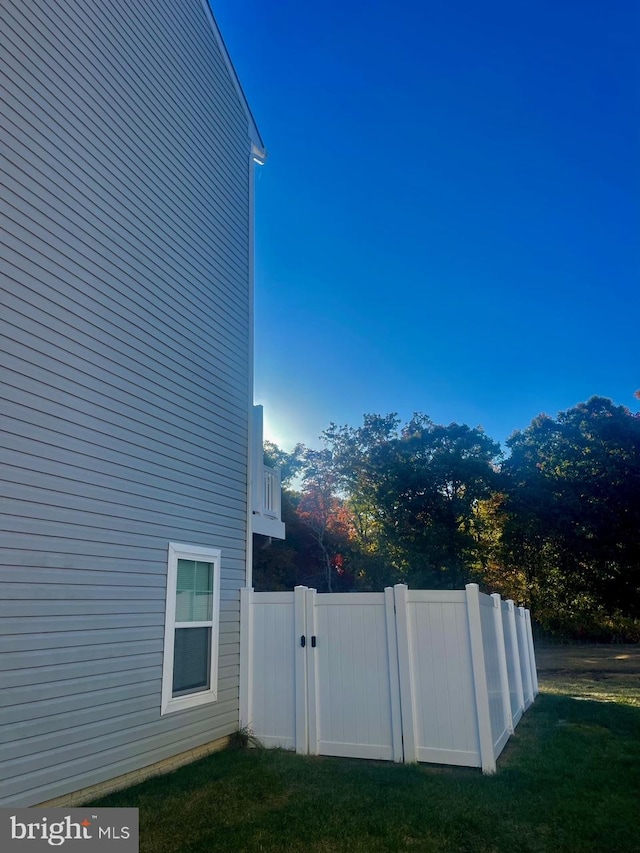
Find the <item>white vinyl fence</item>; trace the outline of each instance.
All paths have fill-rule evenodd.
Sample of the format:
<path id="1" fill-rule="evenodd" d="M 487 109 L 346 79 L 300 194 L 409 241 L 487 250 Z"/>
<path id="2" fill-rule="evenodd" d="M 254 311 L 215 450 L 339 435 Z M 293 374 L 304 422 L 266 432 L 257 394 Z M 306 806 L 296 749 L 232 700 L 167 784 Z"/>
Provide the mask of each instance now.
<path id="1" fill-rule="evenodd" d="M 302 753 L 482 767 L 485 773 L 495 772 L 496 760 L 521 716 L 534 700 L 538 687 L 529 612 L 507 601 L 480 593 L 477 585 L 469 584 L 463 591 L 419 591 L 399 584 L 380 593 L 319 594 L 313 589 L 298 586 L 294 592 L 256 593 L 247 588 L 241 591 L 242 638 L 240 719 L 266 746 L 281 746 Z"/>

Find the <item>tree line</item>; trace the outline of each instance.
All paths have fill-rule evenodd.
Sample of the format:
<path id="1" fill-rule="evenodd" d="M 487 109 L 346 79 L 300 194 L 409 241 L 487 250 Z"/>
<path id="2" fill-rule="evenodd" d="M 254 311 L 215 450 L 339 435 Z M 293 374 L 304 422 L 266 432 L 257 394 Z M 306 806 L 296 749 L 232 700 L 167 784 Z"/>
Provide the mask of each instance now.
<path id="1" fill-rule="evenodd" d="M 560 636 L 640 641 L 640 415 L 603 397 L 595 397 L 553 417 L 542 414 L 507 440 L 508 454 L 478 426 L 436 424 L 426 415 L 417 413 L 404 425 L 396 415 L 365 415 L 360 427 L 330 425 L 322 436 L 322 450 L 298 446 L 289 454 L 268 441 L 265 445 L 265 463 L 280 466 L 283 484 L 283 519 L 287 526 L 287 539 L 270 542 L 257 535 L 254 547 L 254 584 L 257 590 L 291 589 L 300 582 L 324 591 L 374 591 L 399 582 L 426 589 L 460 588 L 470 580 L 530 608 L 541 631 Z"/>

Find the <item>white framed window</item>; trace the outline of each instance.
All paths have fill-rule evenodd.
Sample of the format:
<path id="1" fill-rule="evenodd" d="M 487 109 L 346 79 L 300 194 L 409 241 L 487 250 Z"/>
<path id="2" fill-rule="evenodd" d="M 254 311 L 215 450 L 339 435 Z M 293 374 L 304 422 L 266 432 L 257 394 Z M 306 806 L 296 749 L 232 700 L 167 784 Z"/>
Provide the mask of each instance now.
<path id="1" fill-rule="evenodd" d="M 169 543 L 161 715 L 217 701 L 217 686 L 220 582 L 221 549 L 173 543 Z"/>

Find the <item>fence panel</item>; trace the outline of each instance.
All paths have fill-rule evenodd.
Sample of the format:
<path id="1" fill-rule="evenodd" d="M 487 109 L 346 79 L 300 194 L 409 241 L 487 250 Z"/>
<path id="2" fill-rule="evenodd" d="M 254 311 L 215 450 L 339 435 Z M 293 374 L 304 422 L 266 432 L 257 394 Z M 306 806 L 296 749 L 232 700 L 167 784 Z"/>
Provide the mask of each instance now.
<path id="1" fill-rule="evenodd" d="M 509 600 L 501 602 L 501 611 L 503 622 L 503 628 L 509 687 L 509 693 L 513 726 L 517 725 L 524 711 L 524 700 L 518 644 L 517 628 L 515 618 L 515 609 L 513 601 Z"/>
<path id="2" fill-rule="evenodd" d="M 508 686 L 503 680 L 501 669 L 501 660 L 504 655 L 503 637 L 498 637 L 495 599 L 480 592 L 479 596 L 484 659 L 489 708 L 489 713 L 494 761 L 499 756 L 510 735 L 511 724 L 510 713 L 506 714 L 503 688 L 508 691 Z M 502 644 L 500 648 L 499 638 Z"/>
<path id="3" fill-rule="evenodd" d="M 524 698 L 524 710 L 528 709 L 532 703 L 534 698 L 531 670 L 530 651 L 525 610 L 523 607 L 516 607 L 515 611 L 517 630 L 520 668 Z"/>
<path id="4" fill-rule="evenodd" d="M 403 703 L 407 702 L 407 692 L 411 693 L 415 758 L 419 761 L 470 766 L 481 766 L 480 750 L 474 689 L 470 639 L 465 591 L 426 591 L 408 590 L 406 594 L 410 684 L 403 693 Z"/>
<path id="5" fill-rule="evenodd" d="M 296 699 L 294 611 L 294 592 L 250 593 L 251 601 L 252 636 L 250 653 L 251 671 L 246 675 L 250 680 L 248 706 L 246 712 L 246 722 L 258 738 L 267 746 L 278 746 L 291 749 L 296 748 Z"/>
<path id="6" fill-rule="evenodd" d="M 525 610 L 525 615 L 527 631 L 527 637 L 529 653 L 529 662 L 531 675 L 533 699 L 538 695 L 539 689 L 535 656 L 531 620 L 529 610 Z"/>

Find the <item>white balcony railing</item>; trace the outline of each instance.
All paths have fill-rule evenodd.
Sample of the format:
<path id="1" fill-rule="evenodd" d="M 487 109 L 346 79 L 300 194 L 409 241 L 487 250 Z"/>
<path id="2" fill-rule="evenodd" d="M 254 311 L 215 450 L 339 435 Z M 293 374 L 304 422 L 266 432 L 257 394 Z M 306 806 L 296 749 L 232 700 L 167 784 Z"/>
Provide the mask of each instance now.
<path id="1" fill-rule="evenodd" d="M 280 470 L 263 465 L 263 481 L 264 485 L 263 498 L 263 514 L 271 518 L 281 520 L 281 483 Z"/>
<path id="2" fill-rule="evenodd" d="M 263 456 L 263 441 L 262 406 L 253 406 L 253 438 L 251 451 L 252 489 L 251 499 L 252 505 L 253 532 L 276 538 L 285 539 L 285 527 L 281 519 L 281 484 L 280 469 L 264 465 Z"/>

